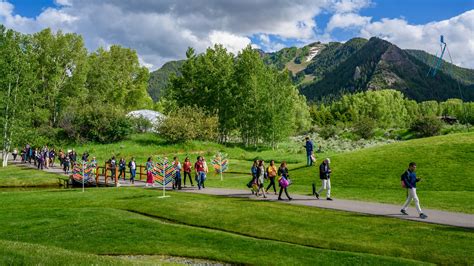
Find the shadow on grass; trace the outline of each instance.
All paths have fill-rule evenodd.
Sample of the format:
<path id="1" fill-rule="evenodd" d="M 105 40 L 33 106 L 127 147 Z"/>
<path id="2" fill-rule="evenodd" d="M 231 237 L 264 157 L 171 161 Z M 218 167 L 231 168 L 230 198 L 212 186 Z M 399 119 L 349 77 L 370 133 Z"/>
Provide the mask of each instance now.
<path id="1" fill-rule="evenodd" d="M 142 198 L 147 198 L 156 197 L 156 195 L 138 195 L 134 196 L 130 196 L 124 197 L 115 198 L 118 200 L 130 200 Z"/>

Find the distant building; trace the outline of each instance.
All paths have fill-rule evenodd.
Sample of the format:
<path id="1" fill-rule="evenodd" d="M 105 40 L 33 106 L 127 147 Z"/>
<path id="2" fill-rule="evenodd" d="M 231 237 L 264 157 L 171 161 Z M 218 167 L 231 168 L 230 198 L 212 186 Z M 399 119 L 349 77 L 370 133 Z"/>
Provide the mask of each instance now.
<path id="1" fill-rule="evenodd" d="M 458 119 L 456 117 L 452 116 L 449 116 L 445 115 L 443 116 L 439 116 L 438 119 L 439 119 L 446 123 L 451 125 L 454 124 L 458 123 Z"/>
<path id="2" fill-rule="evenodd" d="M 159 112 L 152 110 L 136 110 L 128 113 L 127 116 L 135 118 L 139 118 L 142 117 L 150 122 L 152 126 L 153 127 L 149 128 L 144 127 L 142 130 L 145 132 L 150 131 L 155 132 L 155 126 L 159 125 L 160 122 L 163 121 L 166 116 Z"/>

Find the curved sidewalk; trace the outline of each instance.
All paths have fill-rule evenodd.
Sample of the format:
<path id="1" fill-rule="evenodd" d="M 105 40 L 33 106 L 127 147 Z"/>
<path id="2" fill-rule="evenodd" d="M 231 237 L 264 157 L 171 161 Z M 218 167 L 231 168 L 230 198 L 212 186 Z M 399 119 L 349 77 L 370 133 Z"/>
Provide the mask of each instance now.
<path id="1" fill-rule="evenodd" d="M 409 207 L 407 211 L 410 215 L 402 215 L 400 212 L 402 202 L 398 205 L 360 201 L 339 199 L 335 198 L 332 202 L 325 199 L 316 199 L 315 197 L 291 194 L 293 200 L 289 201 L 288 200 L 280 201 L 277 200 L 278 196 L 271 193 L 268 194 L 266 199 L 261 197 L 257 198 L 256 196 L 251 194 L 249 190 L 241 190 L 217 188 L 207 188 L 200 190 L 185 190 L 185 192 L 200 194 L 245 198 L 260 200 L 281 202 L 286 204 L 299 205 L 329 209 L 346 211 L 372 215 L 389 217 L 415 221 L 445 225 L 474 229 L 474 215 L 455 212 L 450 212 L 424 208 L 423 211 L 429 218 L 420 220 L 414 207 Z"/>

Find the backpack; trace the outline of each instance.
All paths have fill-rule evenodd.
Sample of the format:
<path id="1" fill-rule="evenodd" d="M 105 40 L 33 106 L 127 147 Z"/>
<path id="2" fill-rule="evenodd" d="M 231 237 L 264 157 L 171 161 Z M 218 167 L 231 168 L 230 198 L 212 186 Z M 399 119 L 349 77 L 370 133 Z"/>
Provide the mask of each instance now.
<path id="1" fill-rule="evenodd" d="M 407 188 L 407 187 L 404 181 L 405 179 L 405 175 L 407 175 L 407 174 L 406 170 L 401 176 L 401 187 L 403 188 Z"/>

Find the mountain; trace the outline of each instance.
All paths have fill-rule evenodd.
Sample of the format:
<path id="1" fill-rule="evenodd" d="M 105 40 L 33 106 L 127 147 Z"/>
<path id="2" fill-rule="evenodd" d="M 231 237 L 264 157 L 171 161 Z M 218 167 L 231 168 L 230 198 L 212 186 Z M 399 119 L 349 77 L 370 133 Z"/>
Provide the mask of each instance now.
<path id="1" fill-rule="evenodd" d="M 465 100 L 474 100 L 474 92 L 472 88 L 473 71 L 445 64 L 445 68 L 440 69 L 435 77 L 427 76 L 430 67 L 419 52 L 412 52 L 403 50 L 388 42 L 378 38 L 372 38 L 354 51 L 343 61 L 334 63 L 331 68 L 322 74 L 322 78 L 311 83 L 300 85 L 300 91 L 310 100 L 318 100 L 325 97 L 337 97 L 341 94 L 367 90 L 392 89 L 402 91 L 407 97 L 417 101 L 434 100 L 445 100 L 451 98 L 460 98 L 460 89 L 462 92 Z"/>
<path id="2" fill-rule="evenodd" d="M 451 98 L 460 98 L 460 90 L 465 101 L 474 101 L 474 70 L 459 67 L 444 61 L 436 76 L 432 77 L 427 74 L 436 57 L 421 50 L 404 50 L 391 43 L 381 39 L 374 37 L 368 40 L 361 38 L 354 38 L 344 43 L 334 42 L 327 43 L 315 42 L 300 48 L 294 47 L 284 48 L 276 52 L 266 53 L 261 50 L 257 50 L 266 64 L 270 65 L 280 70 L 287 70 L 291 72 L 294 84 L 298 86 L 301 92 L 310 101 L 335 98 L 345 93 L 350 93 L 368 90 L 393 89 L 401 91 L 408 97 L 417 101 L 434 100 L 442 101 Z M 179 68 L 184 61 L 172 61 L 167 63 L 160 69 L 151 73 L 148 91 L 155 101 L 159 98 L 160 92 L 166 84 L 171 73 L 179 74 Z"/>
<path id="3" fill-rule="evenodd" d="M 159 100 L 161 93 L 166 86 L 171 75 L 172 74 L 179 75 L 179 69 L 185 61 L 183 59 L 178 61 L 171 61 L 166 63 L 159 69 L 155 71 L 150 73 L 150 76 L 147 89 L 150 96 L 155 102 Z"/>

